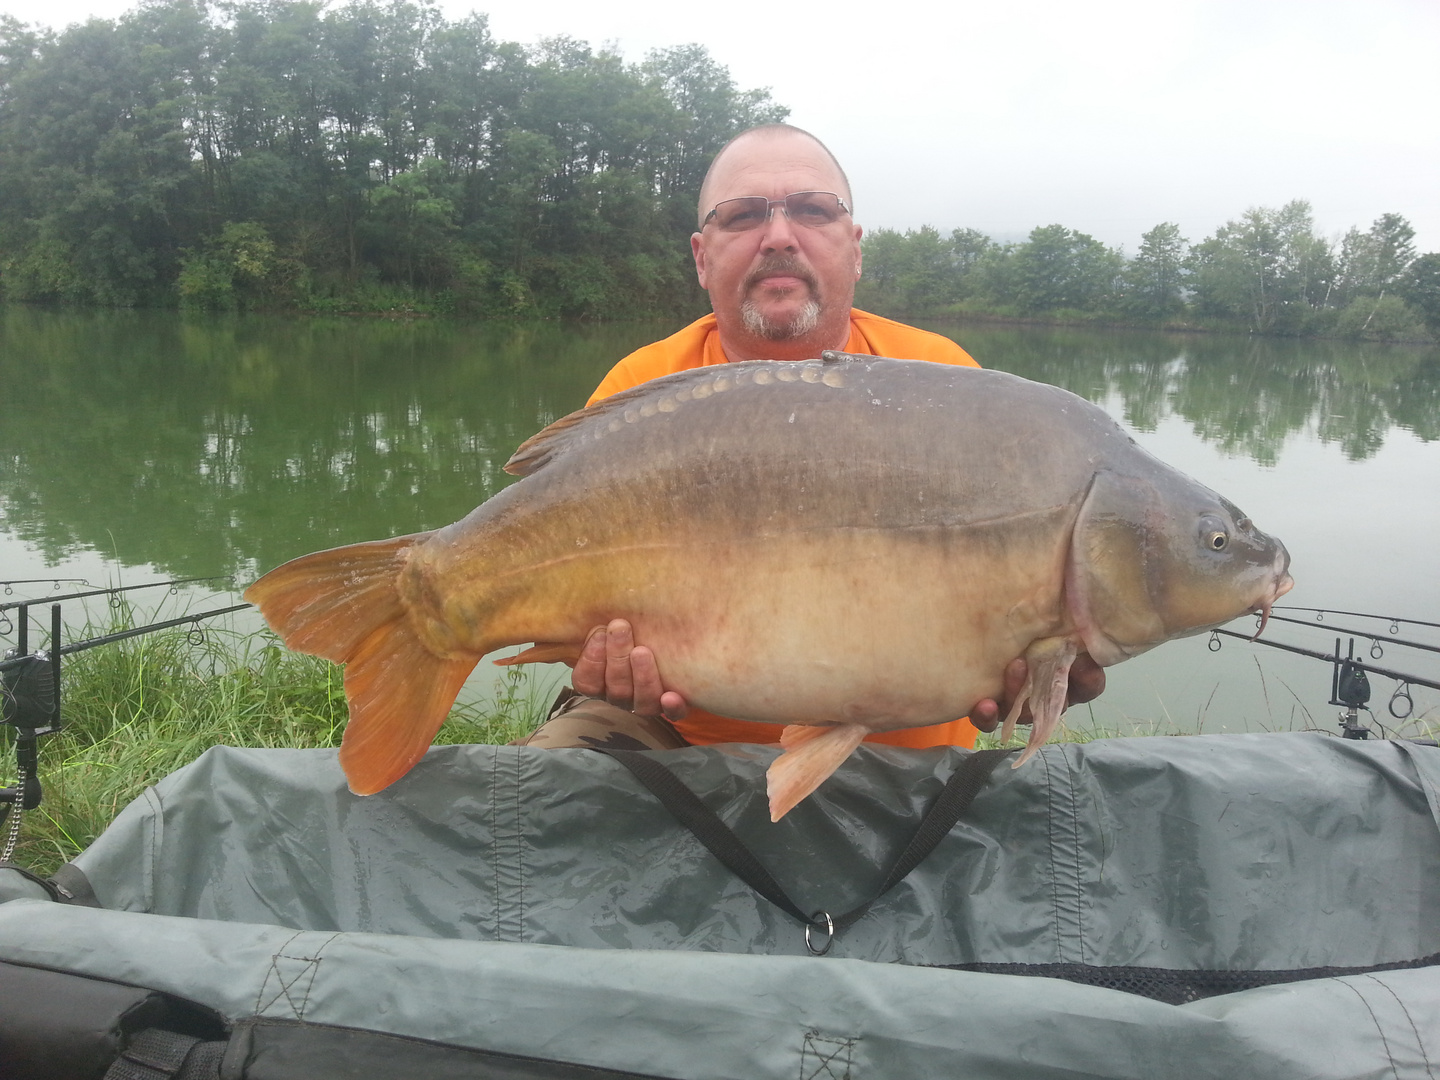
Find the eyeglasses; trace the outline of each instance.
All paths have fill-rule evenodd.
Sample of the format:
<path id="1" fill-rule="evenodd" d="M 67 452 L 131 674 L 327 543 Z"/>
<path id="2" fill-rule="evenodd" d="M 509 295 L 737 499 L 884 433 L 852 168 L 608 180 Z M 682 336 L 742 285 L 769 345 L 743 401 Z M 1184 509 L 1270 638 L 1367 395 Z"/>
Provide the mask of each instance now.
<path id="1" fill-rule="evenodd" d="M 795 224 L 815 228 L 831 224 L 850 211 L 844 201 L 834 192 L 804 191 L 789 194 L 783 198 L 771 200 L 761 196 L 740 197 L 719 202 L 708 214 L 702 223 L 702 229 L 713 220 L 723 232 L 742 232 L 761 227 L 768 222 L 775 208 L 782 208 L 788 220 Z"/>

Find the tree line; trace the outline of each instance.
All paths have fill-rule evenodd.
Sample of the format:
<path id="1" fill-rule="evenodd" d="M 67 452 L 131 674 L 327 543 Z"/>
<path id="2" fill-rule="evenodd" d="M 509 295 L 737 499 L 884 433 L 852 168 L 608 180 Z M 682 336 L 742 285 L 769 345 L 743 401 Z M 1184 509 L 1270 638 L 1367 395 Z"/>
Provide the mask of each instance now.
<path id="1" fill-rule="evenodd" d="M 1365 232 L 1354 226 L 1336 243 L 1317 236 L 1309 203 L 1298 199 L 1278 209 L 1253 208 L 1193 246 L 1174 223 L 1163 223 L 1146 232 L 1132 258 L 1085 234 L 1058 224 L 1035 228 L 1023 243 L 1002 244 L 973 229 L 955 229 L 947 238 L 931 226 L 902 233 L 880 228 L 863 239 L 864 275 L 857 290 L 857 304 L 892 313 L 914 316 L 973 313 L 1016 318 L 1061 317 L 1077 321 L 1110 320 L 1165 325 L 1217 326 L 1271 334 L 1318 335 L 1385 340 L 1424 338 L 1425 330 L 1440 339 L 1440 254 L 1416 255 L 1413 227 L 1400 214 L 1383 214 Z"/>
<path id="2" fill-rule="evenodd" d="M 694 315 L 706 309 L 683 238 L 693 229 L 695 198 L 710 158 L 736 131 L 788 115 L 764 90 L 742 90 L 701 45 L 656 50 L 637 63 L 564 37 L 530 47 L 494 40 L 483 14 L 448 22 L 430 0 L 218 0 L 150 0 L 116 21 L 94 20 L 55 34 L 0 15 L 0 296 L 12 300 L 119 306 L 451 311 L 487 316 L 615 318 Z M 1334 243 L 1316 236 L 1308 204 L 1298 200 L 1278 209 L 1254 208 L 1193 246 L 1168 222 L 1147 232 L 1133 257 L 1060 224 L 1036 228 L 1024 243 L 1000 243 L 973 229 L 869 233 L 857 304 L 897 316 L 977 315 L 1217 325 L 1269 333 L 1401 338 L 1440 332 L 1440 254 L 1417 255 L 1409 222 L 1392 213 Z"/>
<path id="3" fill-rule="evenodd" d="M 609 317 L 704 310 L 683 236 L 693 228 L 694 202 L 709 158 L 738 130 L 787 116 L 764 90 L 742 90 L 701 45 L 656 50 L 638 63 L 563 37 L 529 47 L 494 40 L 482 14 L 451 23 L 427 0 L 355 0 L 334 8 L 321 0 L 152 0 L 115 21 L 95 20 L 55 34 L 0 16 L 0 288 L 7 299 L 133 306 L 181 303 L 207 308 L 296 306 L 316 310 L 416 305 L 484 314 Z"/>

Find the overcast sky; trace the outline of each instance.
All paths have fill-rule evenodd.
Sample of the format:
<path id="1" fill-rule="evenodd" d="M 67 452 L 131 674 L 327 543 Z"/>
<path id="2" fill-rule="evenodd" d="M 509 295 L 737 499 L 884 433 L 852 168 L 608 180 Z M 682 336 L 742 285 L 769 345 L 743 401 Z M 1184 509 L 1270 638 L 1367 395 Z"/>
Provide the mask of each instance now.
<path id="1" fill-rule="evenodd" d="M 743 87 L 767 87 L 797 123 L 827 141 L 851 175 L 860 223 L 870 228 L 969 227 L 1012 240 L 1041 225 L 1061 223 L 1133 252 L 1143 231 L 1171 220 L 1195 243 L 1252 206 L 1277 207 L 1296 197 L 1310 200 L 1319 232 L 1333 237 L 1388 212 L 1401 213 L 1415 226 L 1419 251 L 1440 250 L 1440 0 L 990 0 L 874 0 L 870 3 L 700 5 L 667 0 L 490 0 L 441 0 L 447 18 L 486 11 L 495 38 L 528 43 L 557 33 L 616 48 L 636 61 L 652 48 L 700 41 Z M 136 5 L 125 0 L 0 0 L 0 9 L 25 21 L 58 27 L 93 16 L 113 18 Z"/>

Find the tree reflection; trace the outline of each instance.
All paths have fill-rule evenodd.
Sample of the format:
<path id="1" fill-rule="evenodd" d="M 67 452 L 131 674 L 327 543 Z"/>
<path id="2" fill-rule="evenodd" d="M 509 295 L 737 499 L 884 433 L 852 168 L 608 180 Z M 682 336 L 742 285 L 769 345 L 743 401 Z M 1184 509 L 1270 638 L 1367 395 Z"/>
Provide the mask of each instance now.
<path id="1" fill-rule="evenodd" d="M 0 308 L 0 526 L 57 563 L 81 548 L 113 554 L 122 564 L 151 563 L 179 577 L 231 573 L 240 581 L 293 556 L 318 548 L 439 527 L 458 518 L 510 481 L 500 468 L 516 446 L 535 431 L 580 405 L 614 359 L 669 330 L 645 323 L 566 328 L 552 323 L 493 326 L 451 323 L 243 318 L 197 321 L 147 313 L 64 313 Z M 1115 410 L 1136 429 L 1151 430 L 1169 416 L 1181 416 L 1201 439 L 1266 465 L 1276 462 L 1289 438 L 1303 431 L 1340 446 L 1353 461 L 1373 455 L 1397 425 L 1428 441 L 1440 438 L 1440 355 L 1407 348 L 1305 341 L 951 325 L 937 328 L 959 339 L 982 363 L 1070 389 Z"/>

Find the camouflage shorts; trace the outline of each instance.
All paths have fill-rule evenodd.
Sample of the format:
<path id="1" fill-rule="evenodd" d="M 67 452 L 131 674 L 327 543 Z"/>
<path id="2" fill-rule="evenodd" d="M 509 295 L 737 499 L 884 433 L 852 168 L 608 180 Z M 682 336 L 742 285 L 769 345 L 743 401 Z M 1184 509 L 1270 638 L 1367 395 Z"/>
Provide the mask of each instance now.
<path id="1" fill-rule="evenodd" d="M 674 726 L 663 718 L 640 716 L 598 699 L 587 697 L 567 687 L 558 696 L 546 721 L 527 736 L 514 741 L 513 745 L 525 745 L 548 749 L 600 747 L 637 750 L 682 748 L 690 745 Z"/>

